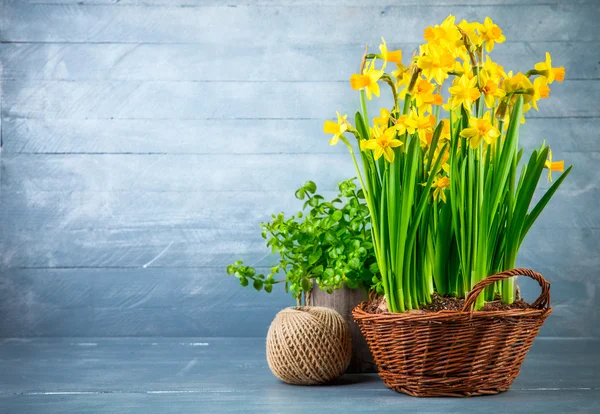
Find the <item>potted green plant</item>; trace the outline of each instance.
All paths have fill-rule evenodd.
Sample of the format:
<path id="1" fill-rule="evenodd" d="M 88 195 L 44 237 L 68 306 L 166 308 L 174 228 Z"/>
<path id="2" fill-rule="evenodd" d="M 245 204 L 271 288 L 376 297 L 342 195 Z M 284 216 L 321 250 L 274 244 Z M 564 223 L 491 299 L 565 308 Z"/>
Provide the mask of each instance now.
<path id="1" fill-rule="evenodd" d="M 381 277 L 384 313 L 363 302 L 353 313 L 369 343 L 386 386 L 415 396 L 476 395 L 505 391 L 513 381 L 533 339 L 550 311 L 549 285 L 538 273 L 524 269 L 514 270 L 519 247 L 539 215 L 572 169 L 565 170 L 534 205 L 533 197 L 544 169 L 563 172 L 564 161 L 553 161 L 551 149 L 544 143 L 526 158 L 519 146 L 519 131 L 528 110 L 537 109 L 539 101 L 549 96 L 551 84 L 563 80 L 566 70 L 552 66 L 550 55 L 525 73 L 508 72 L 488 55 L 505 38 L 501 30 L 489 17 L 483 22 L 456 22 L 452 15 L 441 24 L 424 30 L 425 41 L 404 67 L 401 50 L 389 51 L 384 40 L 376 54 L 364 53 L 360 73 L 351 76 L 349 85 L 360 93 L 361 111 L 356 113 L 353 124 L 338 113 L 336 121 L 325 121 L 325 132 L 332 134 L 331 145 L 341 142 L 348 147 L 363 189 L 370 215 L 374 251 Z M 530 307 L 515 299 L 515 275 L 531 276 L 541 284 L 543 294 Z M 380 84 L 390 89 L 391 107 L 381 109 L 372 120 L 367 113 L 367 100 L 380 96 Z M 347 135 L 355 137 L 359 153 L 358 159 Z M 452 305 L 458 310 L 441 310 Z"/>
<path id="2" fill-rule="evenodd" d="M 370 353 L 357 325 L 352 320 L 351 311 L 356 305 L 367 298 L 367 292 L 373 290 L 383 292 L 373 248 L 368 209 L 362 189 L 357 189 L 354 178 L 338 184 L 339 194 L 330 201 L 316 193 L 318 187 L 310 180 L 295 192 L 295 198 L 304 201 L 302 211 L 287 218 L 284 213 L 274 214 L 270 222 L 261 223 L 262 236 L 273 254 L 278 254 L 278 261 L 268 274 L 259 273 L 255 268 L 238 261 L 227 267 L 227 273 L 237 278 L 242 286 L 252 286 L 256 289 L 271 292 L 274 285 L 281 285 L 297 300 L 297 306 L 323 306 L 336 309 L 349 324 L 353 346 L 352 358 L 349 368 L 349 372 L 373 372 L 375 368 Z"/>

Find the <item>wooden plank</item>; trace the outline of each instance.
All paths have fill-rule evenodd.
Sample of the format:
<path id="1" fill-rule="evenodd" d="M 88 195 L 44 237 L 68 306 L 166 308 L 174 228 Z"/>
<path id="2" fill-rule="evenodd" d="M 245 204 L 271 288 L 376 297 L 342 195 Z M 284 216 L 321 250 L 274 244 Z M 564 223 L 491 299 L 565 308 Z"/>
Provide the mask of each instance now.
<path id="1" fill-rule="evenodd" d="M 4 149 L 5 153 L 125 153 L 216 154 L 294 154 L 301 153 L 346 154 L 348 149 L 341 145 L 332 147 L 327 143 L 328 138 L 322 131 L 323 120 L 318 119 L 304 120 L 176 120 L 125 120 L 18 118 L 4 118 L 2 126 Z M 520 143 L 529 153 L 545 140 L 552 148 L 556 157 L 563 157 L 565 152 L 600 152 L 600 141 L 596 136 L 596 131 L 600 130 L 600 118 L 581 119 L 577 118 L 529 118 L 521 130 Z"/>
<path id="2" fill-rule="evenodd" d="M 243 229 L 235 230 L 212 228 L 147 228 L 95 229 L 91 228 L 80 230 L 60 230 L 39 232 L 34 230 L 15 231 L 4 228 L 0 242 L 0 267 L 129 267 L 133 268 L 152 267 L 180 267 L 225 266 L 239 258 L 250 264 L 268 266 L 273 265 L 274 259 L 266 248 L 257 228 L 249 230 Z M 534 228 L 520 250 L 520 257 L 531 267 L 554 266 L 557 271 L 569 272 L 582 271 L 584 275 L 597 274 L 600 258 L 595 254 L 600 238 L 600 229 L 548 228 Z"/>
<path id="3" fill-rule="evenodd" d="M 8 153 L 3 154 L 2 163 L 4 169 L 2 191 L 24 192 L 57 191 L 147 191 L 151 192 L 266 191 L 293 191 L 310 178 L 318 183 L 323 191 L 336 190 L 338 183 L 357 174 L 348 154 L 337 152 L 313 154 L 258 154 L 254 155 L 238 154 L 227 155 L 141 154 L 12 154 Z M 573 172 L 564 183 L 560 190 L 595 191 L 598 187 L 600 172 L 596 167 L 600 159 L 600 152 L 557 152 L 554 159 L 564 158 L 566 165 L 575 165 Z M 550 186 L 546 179 L 542 179 L 538 188 L 545 189 Z"/>
<path id="4" fill-rule="evenodd" d="M 217 229 L 235 232 L 242 230 L 259 232 L 259 223 L 270 220 L 273 213 L 285 212 L 288 216 L 301 210 L 303 202 L 294 198 L 293 190 L 286 191 L 210 192 L 143 192 L 139 191 L 115 192 L 74 191 L 56 192 L 43 191 L 37 192 L 19 192 L 5 191 L 0 198 L 0 229 L 4 232 L 29 231 L 64 231 L 94 229 L 118 230 L 126 228 L 146 231 L 177 229 Z M 557 229 L 570 228 L 575 229 L 600 228 L 600 210 L 591 207 L 600 203 L 600 192 L 596 189 L 582 190 L 559 190 L 536 223 L 534 229 Z M 338 195 L 337 191 L 318 191 L 329 201 Z M 543 195 L 545 191 L 541 190 L 536 193 L 534 204 Z"/>
<path id="5" fill-rule="evenodd" d="M 331 147 L 328 143 L 329 137 L 323 133 L 323 120 L 261 120 L 251 119 L 239 120 L 152 120 L 90 120 L 5 118 L 3 122 L 4 145 L 6 153 L 139 153 L 222 154 L 250 154 L 347 153 L 345 146 Z M 582 125 L 578 120 L 548 121 L 560 135 L 570 135 L 580 130 L 586 131 L 600 122 L 600 117 Z M 591 144 L 582 149 L 588 150 L 599 141 L 586 138 L 594 136 L 585 132 L 577 140 L 567 139 L 575 145 L 582 145 L 582 141 Z M 558 142 L 565 142 L 561 136 Z"/>
<path id="6" fill-rule="evenodd" d="M 51 80 L 130 80 L 217 81 L 347 81 L 357 65 L 364 50 L 364 45 L 303 45 L 285 44 L 278 48 L 267 45 L 233 45 L 224 49 L 204 44 L 115 44 L 15 43 L 0 44 L 0 56 L 4 63 L 4 79 Z M 525 72 L 537 62 L 543 60 L 546 50 L 552 54 L 554 64 L 567 67 L 567 79 L 600 79 L 600 63 L 594 59 L 589 59 L 589 51 L 600 48 L 599 42 L 573 42 L 516 42 L 495 49 L 492 57 L 507 68 Z M 392 43 L 388 41 L 388 47 L 403 49 L 406 62 L 414 50 L 418 47 L 418 43 Z"/>
<path id="7" fill-rule="evenodd" d="M 100 5 L 123 6 L 160 7 L 183 7 L 196 8 L 218 6 L 222 6 L 223 2 L 216 0 L 100 0 L 25 0 L 30 4 L 61 5 Z M 287 6 L 364 6 L 364 0 L 335 0 L 331 1 L 321 0 L 231 0 L 227 2 L 227 7 L 266 6 L 278 7 Z M 412 6 L 416 4 L 434 6 L 464 6 L 464 0 L 422 0 L 418 1 L 412 0 L 379 0 L 378 6 Z M 496 0 L 473 0 L 468 3 L 473 7 L 492 5 L 497 7 L 508 6 L 517 4 L 521 5 L 552 4 L 560 4 L 560 0 L 528 0 L 524 2 L 517 0 L 506 0 L 499 4 Z M 584 4 L 592 2 L 594 0 L 574 0 L 573 3 Z"/>
<path id="8" fill-rule="evenodd" d="M 257 292 L 251 287 L 247 288 L 240 287 L 236 279 L 225 274 L 224 268 L 181 269 L 32 269 L 3 271 L 0 280 L 0 311 L 3 316 L 0 320 L 0 337 L 15 336 L 23 337 L 42 336 L 177 336 L 188 334 L 203 336 L 264 336 L 271 321 L 278 309 L 295 304 L 295 300 L 284 292 L 283 286 L 277 286 L 273 293 Z"/>
<path id="9" fill-rule="evenodd" d="M 107 409 L 134 414 L 145 414 L 152 410 L 167 414 L 180 414 L 197 413 L 199 409 L 208 408 L 217 412 L 246 413 L 261 413 L 271 410 L 275 412 L 293 412 L 307 410 L 317 412 L 325 407 L 329 413 L 361 413 L 367 410 L 422 410 L 426 404 L 428 413 L 460 414 L 464 412 L 464 403 L 457 399 L 428 399 L 426 403 L 419 399 L 406 397 L 383 389 L 376 393 L 371 390 L 364 392 L 357 392 L 342 381 L 341 390 L 331 395 L 331 387 L 312 388 L 301 391 L 302 401 L 298 399 L 296 388 L 277 383 L 275 395 L 264 395 L 264 390 L 252 394 L 238 390 L 229 390 L 211 393 L 205 393 L 193 390 L 179 393 L 149 394 L 141 392 L 133 393 L 95 393 L 83 395 L 14 395 L 0 399 L 0 408 L 10 412 L 18 412 L 24 414 L 35 414 L 49 410 L 53 412 L 93 414 Z M 597 412 L 600 408 L 598 401 L 600 394 L 597 390 L 581 391 L 568 391 L 555 390 L 551 392 L 514 391 L 497 397 L 474 399 L 472 406 L 484 412 L 499 411 L 508 406 L 517 406 L 532 414 L 573 413 L 588 413 Z M 353 381 L 350 377 L 347 381 Z"/>
<path id="10" fill-rule="evenodd" d="M 21 2 L 8 2 L 1 41 L 79 42 L 174 43 L 210 43 L 218 45 L 260 43 L 276 46 L 283 39 L 299 44 L 376 42 L 381 34 L 390 40 L 401 39 L 408 42 L 421 42 L 423 26 L 440 22 L 449 14 L 446 8 L 420 4 L 380 7 L 333 7 L 317 6 L 309 8 L 295 7 L 146 7 L 124 6 L 48 5 L 25 4 Z M 589 41 L 600 40 L 595 24 L 598 14 L 595 4 L 583 3 L 500 6 L 490 5 L 478 7 L 458 5 L 451 9 L 460 18 L 474 21 L 490 14 L 503 29 L 508 39 L 526 41 L 568 40 Z M 544 25 L 524 24 L 527 20 L 515 18 L 515 12 L 520 16 L 536 16 Z M 336 27 L 335 31 L 322 30 L 323 27 Z M 372 27 L 378 27 L 377 36 L 373 32 Z"/>
<path id="11" fill-rule="evenodd" d="M 380 412 L 404 410 L 435 413 L 464 413 L 465 400 L 459 399 L 420 399 L 407 397 L 388 390 L 376 375 L 348 375 L 326 387 L 300 387 L 283 384 L 269 372 L 264 356 L 264 339 L 181 338 L 107 339 L 74 340 L 68 339 L 38 339 L 30 341 L 7 341 L 1 345 L 4 370 L 0 374 L 2 389 L 0 409 L 7 412 L 32 413 L 46 412 L 93 413 L 110 411 L 142 413 L 158 411 L 166 413 L 195 413 L 199 411 L 234 412 L 312 412 L 355 413 L 375 410 Z M 536 340 L 522 367 L 522 371 L 509 391 L 495 396 L 469 399 L 470 409 L 476 412 L 503 412 L 504 406 L 518 407 L 529 413 L 596 412 L 600 409 L 597 370 L 598 360 L 598 340 L 574 341 Z"/>
<path id="12" fill-rule="evenodd" d="M 336 190 L 336 183 L 355 175 L 355 170 L 348 154 L 333 152 L 329 154 L 318 154 L 212 155 L 186 155 L 182 154 L 140 155 L 136 154 L 104 155 L 72 154 L 58 155 L 4 154 L 2 160 L 4 170 L 2 190 L 25 191 L 184 191 L 293 191 L 310 178 L 322 183 L 322 190 Z M 323 145 L 327 147 L 327 140 L 323 139 Z"/>
<path id="13" fill-rule="evenodd" d="M 245 118 L 322 119 L 332 116 L 336 110 L 353 114 L 358 108 L 358 94 L 345 82 L 247 82 L 241 83 L 225 82 L 89 81 L 85 82 L 6 80 L 4 84 L 3 116 L 30 118 L 113 119 L 219 119 Z M 553 88 L 551 98 L 540 104 L 540 112 L 531 111 L 528 117 L 600 117 L 600 109 L 595 103 L 595 96 L 600 94 L 600 82 L 566 80 Z M 385 100 L 374 99 L 370 104 L 372 111 L 380 105 L 389 105 L 389 98 L 384 93 Z"/>

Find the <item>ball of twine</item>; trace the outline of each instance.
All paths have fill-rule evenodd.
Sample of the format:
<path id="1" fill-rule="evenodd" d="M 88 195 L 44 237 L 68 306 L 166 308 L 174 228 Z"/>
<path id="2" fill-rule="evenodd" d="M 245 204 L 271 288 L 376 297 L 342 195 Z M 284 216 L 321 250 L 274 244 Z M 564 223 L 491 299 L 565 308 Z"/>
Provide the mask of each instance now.
<path id="1" fill-rule="evenodd" d="M 286 308 L 278 313 L 270 326 L 267 336 L 266 350 L 268 365 L 275 376 L 288 384 L 309 385 L 327 383 L 343 374 L 348 366 L 351 356 L 351 339 L 349 329 L 346 322 L 339 313 L 331 309 L 322 307 L 303 306 Z"/>

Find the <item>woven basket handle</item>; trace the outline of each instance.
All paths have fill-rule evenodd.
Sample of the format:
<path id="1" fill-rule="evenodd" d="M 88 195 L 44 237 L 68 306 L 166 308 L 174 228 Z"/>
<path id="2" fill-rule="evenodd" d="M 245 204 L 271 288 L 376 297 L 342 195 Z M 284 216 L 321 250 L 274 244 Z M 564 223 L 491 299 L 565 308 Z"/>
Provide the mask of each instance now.
<path id="1" fill-rule="evenodd" d="M 529 269 L 523 268 L 518 268 L 510 270 L 504 271 L 488 277 L 476 284 L 467 296 L 462 311 L 464 312 L 469 310 L 473 313 L 473 305 L 479 295 L 484 289 L 487 286 L 497 281 L 520 275 L 529 277 L 537 281 L 543 290 L 537 299 L 531 306 L 535 308 L 541 309 L 545 308 L 550 309 L 550 284 L 541 274 Z"/>

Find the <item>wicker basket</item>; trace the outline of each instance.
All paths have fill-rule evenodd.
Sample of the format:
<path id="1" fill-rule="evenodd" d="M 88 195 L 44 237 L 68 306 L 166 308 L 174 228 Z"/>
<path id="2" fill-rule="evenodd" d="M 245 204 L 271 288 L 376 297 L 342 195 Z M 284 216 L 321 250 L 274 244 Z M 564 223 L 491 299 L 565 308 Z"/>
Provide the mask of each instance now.
<path id="1" fill-rule="evenodd" d="M 462 311 L 445 311 L 425 313 L 388 313 L 372 314 L 365 311 L 366 302 L 361 303 L 353 311 L 353 316 L 365 337 L 379 369 L 379 374 L 386 386 L 396 391 L 418 397 L 439 396 L 451 396 L 464 397 L 498 393 L 507 390 L 520 371 L 520 367 L 540 328 L 550 313 L 550 284 L 538 273 L 528 269 L 515 269 L 491 276 L 475 285 L 467 297 Z M 517 275 L 528 276 L 538 281 L 542 289 L 541 296 L 527 309 L 516 309 L 504 311 L 481 311 L 473 312 L 472 307 L 477 297 L 488 284 Z"/>

